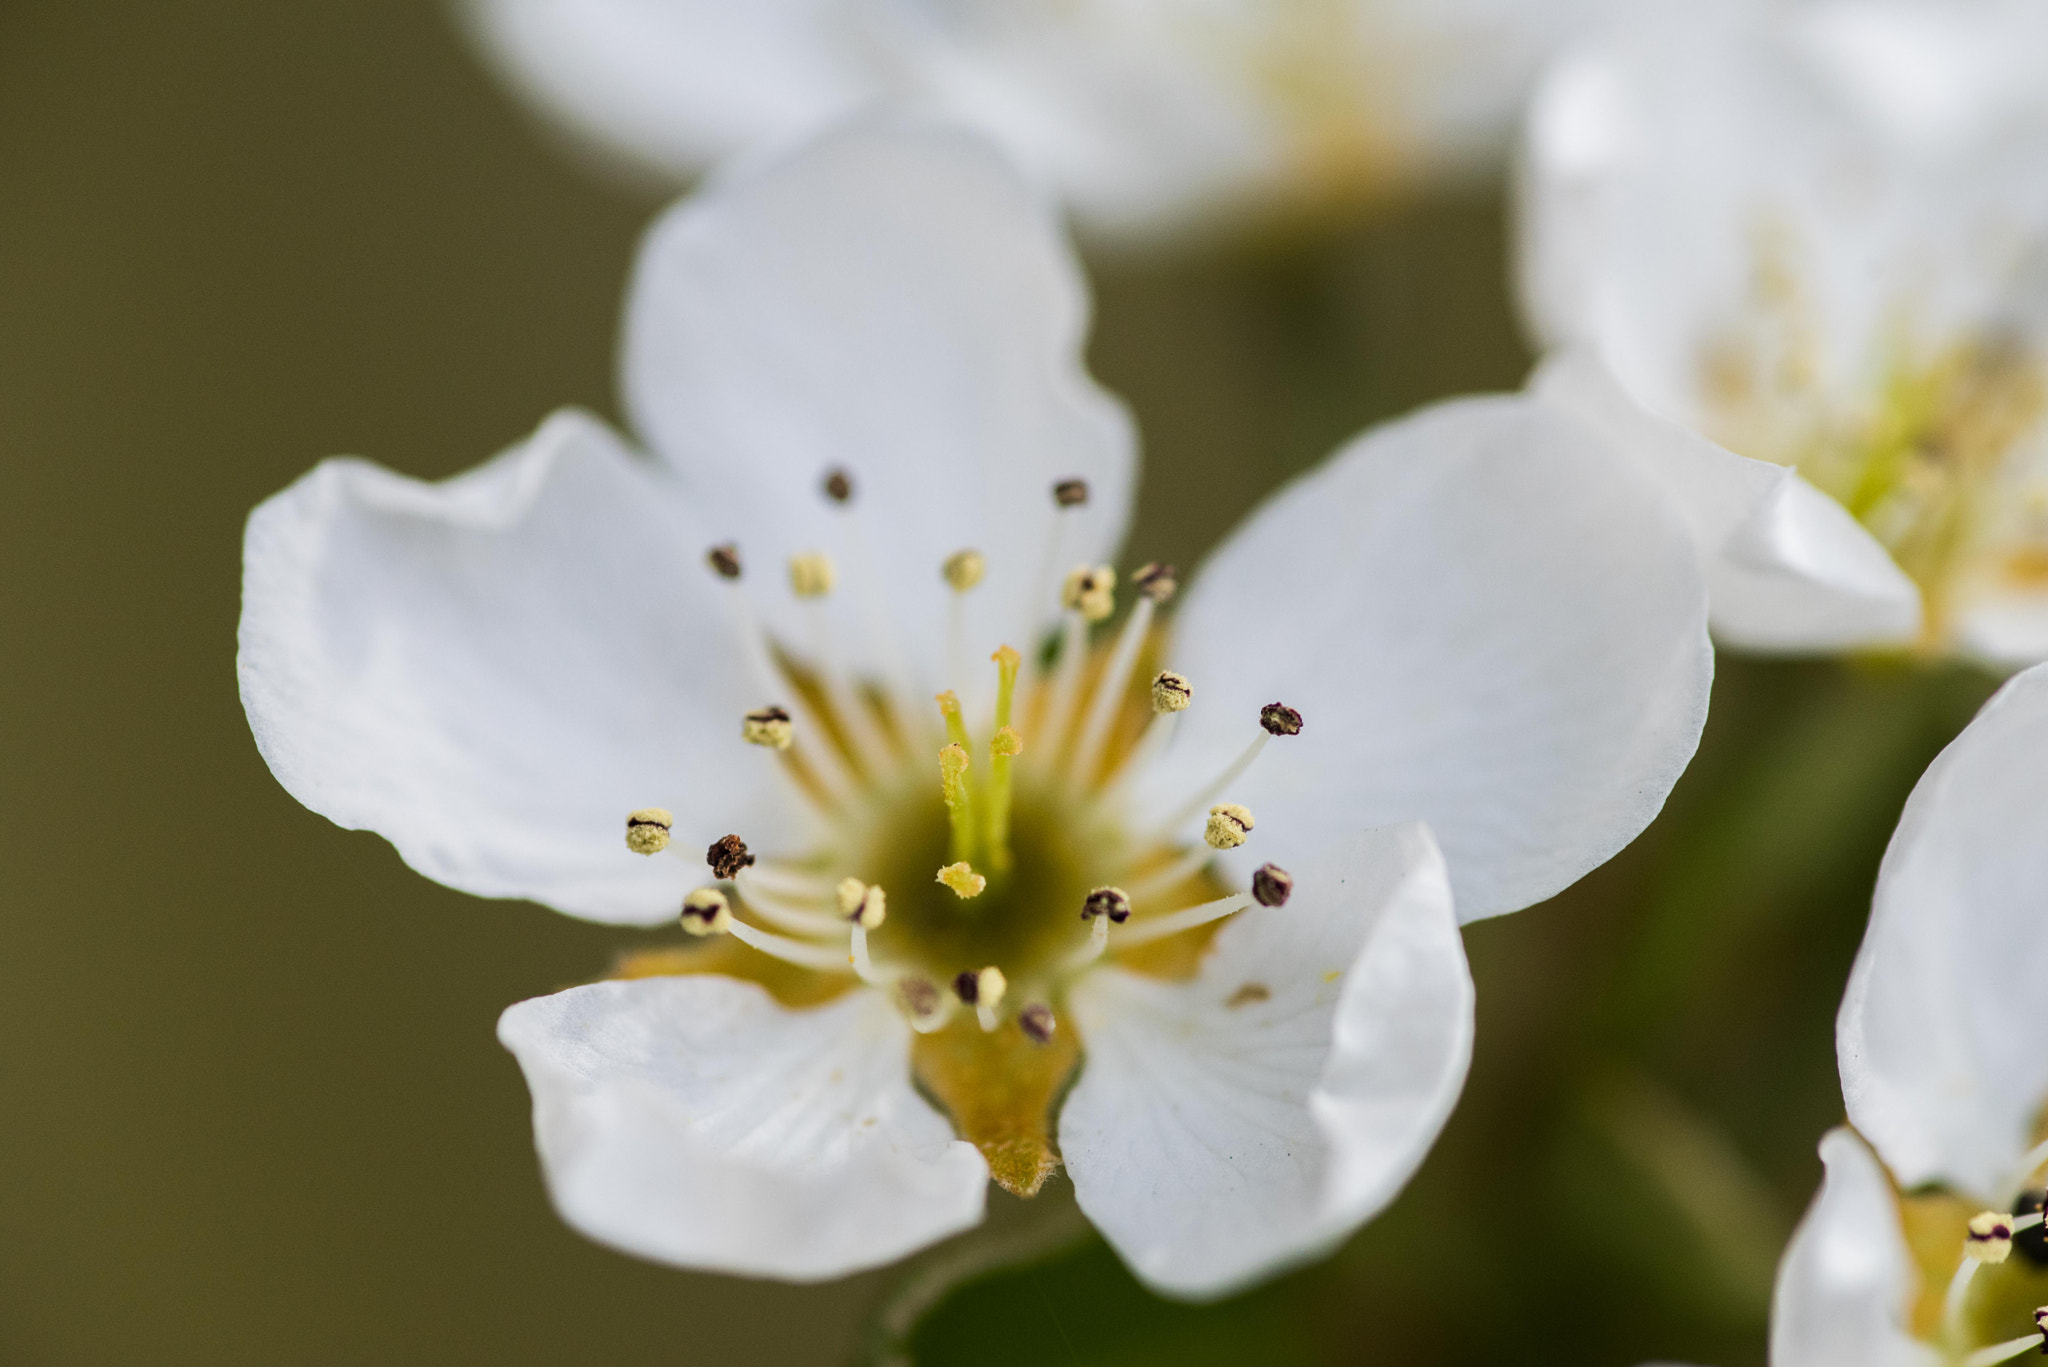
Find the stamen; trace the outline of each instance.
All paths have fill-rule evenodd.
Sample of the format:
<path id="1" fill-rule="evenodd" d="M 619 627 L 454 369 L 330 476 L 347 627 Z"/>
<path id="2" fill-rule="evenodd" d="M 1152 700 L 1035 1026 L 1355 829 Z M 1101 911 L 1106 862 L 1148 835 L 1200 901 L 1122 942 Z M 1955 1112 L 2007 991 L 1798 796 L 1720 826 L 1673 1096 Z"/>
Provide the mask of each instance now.
<path id="1" fill-rule="evenodd" d="M 1192 699 L 1192 684 L 1183 675 L 1170 671 L 1161 671 L 1154 679 L 1151 688 L 1151 701 L 1155 716 L 1181 712 L 1190 706 Z"/>
<path id="2" fill-rule="evenodd" d="M 1274 908 L 1282 906 L 1287 902 L 1293 889 L 1293 879 L 1286 871 L 1271 863 L 1265 863 L 1255 870 L 1252 876 L 1252 896 L 1263 907 Z"/>
<path id="3" fill-rule="evenodd" d="M 652 807 L 633 811 L 626 817 L 626 843 L 629 851 L 649 857 L 669 847 L 673 822 L 672 813 L 666 809 Z"/>
<path id="4" fill-rule="evenodd" d="M 740 578 L 737 548 L 729 544 L 711 548 L 706 561 L 729 585 L 733 618 L 749 668 L 761 690 L 771 696 L 782 691 L 783 678 Z M 795 786 L 829 817 L 844 810 L 845 796 L 854 779 L 810 705 L 799 696 L 791 702 L 804 721 L 805 734 L 817 743 L 807 742 L 797 753 L 806 774 L 822 792 L 822 798 L 815 794 L 799 779 Z"/>
<path id="5" fill-rule="evenodd" d="M 787 565 L 791 590 L 800 599 L 818 599 L 830 595 L 836 583 L 836 570 L 830 558 L 821 552 L 806 552 L 791 557 Z"/>
<path id="6" fill-rule="evenodd" d="M 1047 1045 L 1054 1038 L 1057 1028 L 1056 1018 L 1048 1005 L 1041 1003 L 1033 1003 L 1022 1009 L 1018 1016 L 1018 1027 L 1034 1044 Z"/>
<path id="7" fill-rule="evenodd" d="M 939 759 L 943 800 L 948 812 L 950 852 L 955 862 L 963 864 L 975 855 L 975 832 L 970 794 L 966 776 L 970 763 L 968 751 L 959 743 L 949 743 L 939 750 Z"/>
<path id="8" fill-rule="evenodd" d="M 1160 840 L 1169 836 L 1246 772 L 1259 757 L 1272 737 L 1279 734 L 1295 735 L 1301 728 L 1300 714 L 1280 704 L 1270 704 L 1261 711 L 1261 730 L 1243 753 L 1215 779 L 1187 801 L 1166 820 L 1153 829 L 1152 838 Z M 1284 730 L 1291 724 L 1293 731 Z"/>
<path id="9" fill-rule="evenodd" d="M 854 971 L 850 955 L 846 949 L 794 940 L 758 929 L 734 917 L 726 928 L 735 938 L 761 952 L 798 966 L 825 972 L 850 973 Z"/>
<path id="10" fill-rule="evenodd" d="M 951 1017 L 953 1002 L 938 986 L 922 976 L 911 974 L 899 979 L 894 987 L 897 999 L 913 1029 L 919 1033 L 930 1033 L 944 1026 Z"/>
<path id="11" fill-rule="evenodd" d="M 857 928 L 863 931 L 873 930 L 882 925 L 886 917 L 886 894 L 880 886 L 864 884 L 860 880 L 849 877 L 840 883 L 836 895 L 841 913 Z"/>
<path id="12" fill-rule="evenodd" d="M 1087 482 L 1079 478 L 1068 478 L 1055 483 L 1052 490 L 1055 503 L 1059 508 L 1068 508 L 1086 505 L 1089 500 L 1090 492 Z"/>
<path id="13" fill-rule="evenodd" d="M 1110 885 L 1091 890 L 1084 900 L 1081 916 L 1085 922 L 1105 917 L 1116 924 L 1122 924 L 1130 917 L 1132 910 L 1131 898 L 1121 889 Z"/>
<path id="14" fill-rule="evenodd" d="M 1204 844 L 1192 847 L 1163 868 L 1146 875 L 1134 883 L 1129 891 L 1135 902 L 1148 902 L 1152 897 L 1169 892 L 1196 875 L 1213 860 L 1214 850 Z"/>
<path id="15" fill-rule="evenodd" d="M 1261 711 L 1261 726 L 1268 733 L 1275 736 L 1293 736 L 1299 734 L 1303 727 L 1303 718 L 1298 711 L 1277 702 L 1266 705 Z"/>
<path id="16" fill-rule="evenodd" d="M 963 861 L 943 867 L 937 872 L 936 881 L 947 887 L 963 900 L 977 897 L 986 887 L 987 879 L 972 869 L 971 865 Z"/>
<path id="17" fill-rule="evenodd" d="M 1061 602 L 1063 607 L 1078 614 L 1089 623 L 1101 621 L 1113 614 L 1116 576 L 1113 567 L 1106 565 L 1092 567 L 1076 566 L 1067 576 L 1062 587 Z"/>
<path id="18" fill-rule="evenodd" d="M 755 858 L 749 851 L 744 841 L 735 834 L 727 834 L 711 845 L 707 851 L 706 862 L 719 880 L 731 880 L 743 869 L 755 864 Z"/>
<path id="19" fill-rule="evenodd" d="M 2031 1348 L 2039 1346 L 2044 1354 L 2048 1354 L 2048 1324 L 2036 1332 L 1972 1351 L 1962 1359 L 1962 1367 L 1993 1367 Z M 2034 1312 L 2037 1325 L 2042 1323 L 2044 1316 L 2048 1316 L 2048 1308 Z"/>
<path id="20" fill-rule="evenodd" d="M 942 571 L 945 581 L 957 593 L 965 593 L 976 587 L 986 575 L 986 559 L 981 553 L 972 549 L 961 549 L 950 556 L 943 562 Z"/>
<path id="21" fill-rule="evenodd" d="M 791 902 L 766 890 L 750 868 L 735 874 L 733 880 L 747 909 L 763 920 L 785 931 L 814 938 L 837 939 L 845 934 L 846 922 L 819 908 L 817 899 L 803 899 Z"/>
<path id="22" fill-rule="evenodd" d="M 888 984 L 889 979 L 874 968 L 867 941 L 867 929 L 856 922 L 852 928 L 849 946 L 849 959 L 856 975 L 864 982 L 872 985 L 883 986 Z"/>
<path id="23" fill-rule="evenodd" d="M 985 838 L 988 862 L 994 871 L 1003 872 L 1011 866 L 1012 858 L 1009 841 L 1014 759 L 1022 750 L 1021 738 L 1011 725 L 1021 655 L 1006 643 L 990 656 L 998 669 L 998 688 L 995 713 L 995 733 L 991 743 L 990 777 L 986 789 L 987 805 Z"/>
<path id="24" fill-rule="evenodd" d="M 1084 783 L 1093 777 L 1112 723 L 1127 691 L 1129 678 L 1151 627 L 1158 600 L 1147 594 L 1141 596 L 1124 624 L 1115 647 L 1097 681 L 1069 765 L 1070 772 Z"/>
<path id="25" fill-rule="evenodd" d="M 688 894 L 683 901 L 680 916 L 681 927 L 689 934 L 701 937 L 725 933 L 731 926 L 733 919 L 728 900 L 717 888 L 706 887 L 697 889 Z"/>
<path id="26" fill-rule="evenodd" d="M 1069 518 L 1056 515 L 1050 524 L 1047 540 L 1032 582 L 1032 591 L 1029 601 L 1034 609 L 1050 597 L 1058 565 L 1063 559 Z M 1051 488 L 1056 511 L 1062 513 L 1085 504 L 1087 500 L 1087 486 L 1084 480 L 1072 479 L 1058 482 Z M 1041 668 L 1034 652 L 1034 670 Z"/>
<path id="27" fill-rule="evenodd" d="M 742 574 L 742 563 L 738 546 L 733 543 L 724 543 L 711 547 L 706 554 L 707 563 L 719 577 L 731 581 L 740 579 Z"/>
<path id="28" fill-rule="evenodd" d="M 1178 574 L 1174 566 L 1158 562 L 1148 562 L 1140 567 L 1132 576 L 1132 583 L 1148 600 L 1162 605 L 1177 593 Z"/>
<path id="29" fill-rule="evenodd" d="M 1204 835 L 1205 843 L 1217 850 L 1233 849 L 1245 843 L 1255 823 L 1251 811 L 1240 804 L 1219 804 L 1210 809 Z"/>
<path id="30" fill-rule="evenodd" d="M 992 1032 L 1000 1022 L 996 1012 L 1007 989 L 1007 979 L 998 967 L 988 966 L 978 971 L 968 970 L 957 975 L 953 984 L 956 994 L 963 1003 L 975 1008 L 983 1032 Z"/>
<path id="31" fill-rule="evenodd" d="M 1117 949 L 1127 949 L 1150 943 L 1233 914 L 1251 905 L 1253 898 L 1248 894 L 1237 894 L 1178 911 L 1136 921 L 1115 936 Z"/>
<path id="32" fill-rule="evenodd" d="M 854 493 L 854 486 L 850 473 L 844 467 L 834 467 L 823 477 L 821 488 L 826 498 L 835 504 L 844 505 L 850 502 Z"/>
<path id="33" fill-rule="evenodd" d="M 1995 1265 L 2004 1263 L 2011 1253 L 2014 1223 L 2010 1216 L 1988 1211 L 1972 1217 L 1969 1223 L 1965 1241 L 1964 1256 L 1979 1262 Z"/>
<path id="34" fill-rule="evenodd" d="M 746 714 L 743 720 L 742 736 L 748 743 L 784 751 L 789 750 L 794 738 L 794 727 L 790 713 L 781 707 L 771 705 Z"/>

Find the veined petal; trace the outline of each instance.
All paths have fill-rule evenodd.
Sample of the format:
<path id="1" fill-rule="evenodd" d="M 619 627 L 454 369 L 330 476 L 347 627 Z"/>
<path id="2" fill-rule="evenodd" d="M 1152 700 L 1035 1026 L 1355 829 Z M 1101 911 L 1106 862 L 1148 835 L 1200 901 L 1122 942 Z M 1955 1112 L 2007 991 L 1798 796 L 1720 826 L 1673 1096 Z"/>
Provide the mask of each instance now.
<path id="1" fill-rule="evenodd" d="M 668 179 L 686 179 L 735 149 L 807 133 L 882 93 L 879 73 L 863 49 L 860 5 L 845 0 L 478 0 L 461 0 L 464 24 L 484 56 L 519 95 L 607 157 Z"/>
<path id="2" fill-rule="evenodd" d="M 1769 1359 L 1772 1367 L 1932 1367 L 1940 1357 L 1908 1334 L 1905 1321 L 1918 1280 L 1890 1184 L 1874 1156 L 1850 1130 L 1836 1128 L 1824 1138 L 1819 1148 L 1826 1170 L 1822 1187 L 1788 1246 L 1778 1269 L 1773 1301 Z"/>
<path id="3" fill-rule="evenodd" d="M 522 444 L 458 478 L 429 485 L 357 460 L 329 460 L 254 511 L 247 526 L 238 666 L 242 698 L 259 747 L 279 781 L 306 806 L 345 827 L 382 833 L 413 868 L 452 887 L 485 896 L 528 897 L 592 920 L 651 923 L 673 918 L 694 876 L 675 857 L 638 858 L 623 844 L 626 813 L 658 805 L 675 812 L 677 846 L 697 849 L 777 799 L 772 771 L 738 737 L 738 717 L 763 701 L 749 693 L 737 649 L 699 558 L 706 538 L 663 477 L 590 416 L 564 411 Z"/>
<path id="4" fill-rule="evenodd" d="M 1223 928 L 1193 981 L 1168 983 L 1109 968 L 1082 980 L 1071 1000 L 1087 1048 L 1083 1072 L 1059 1119 L 1060 1142 L 1082 1208 L 1142 1280 L 1168 1295 L 1207 1299 L 1329 1250 L 1388 1203 L 1419 1165 L 1456 1102 L 1471 1055 L 1473 994 L 1443 861 L 1425 827 L 1410 825 L 1350 836 L 1298 871 L 1294 895 L 1284 908 L 1248 908 Z"/>
<path id="5" fill-rule="evenodd" d="M 1509 912 L 1555 893 L 1623 848 L 1654 816 L 1696 747 L 1713 673 L 1704 588 L 1690 539 L 1659 493 L 1592 429 L 1536 399 L 1501 397 L 1452 401 L 1368 433 L 1269 501 L 1202 566 L 1182 612 L 1167 658 L 1198 690 L 1172 748 L 1142 781 L 1143 805 L 1170 812 L 1244 746 L 1263 704 L 1281 700 L 1305 714 L 1304 733 L 1278 742 L 1226 796 L 1257 813 L 1257 832 L 1244 855 L 1291 865 L 1359 825 L 1425 820 L 1444 849 L 1463 920 Z"/>
<path id="6" fill-rule="evenodd" d="M 680 471 L 705 516 L 774 577 L 760 596 L 768 618 L 791 641 L 807 640 L 807 624 L 779 577 L 784 557 L 819 548 L 839 555 L 848 581 L 875 567 L 869 591 L 893 612 L 920 685 L 940 682 L 948 593 L 939 566 L 953 551 L 974 547 L 987 557 L 987 577 L 967 598 L 969 641 L 982 656 L 1004 640 L 1027 645 L 1058 607 L 1042 568 L 1056 516 L 1066 523 L 1057 569 L 1112 559 L 1128 517 L 1135 468 L 1134 431 L 1123 409 L 1089 379 L 1080 360 L 1088 306 L 1080 271 L 1053 216 L 996 153 L 969 134 L 877 120 L 846 126 L 786 158 L 723 180 L 660 219 L 644 243 L 629 304 L 624 361 L 626 399 L 645 438 Z M 818 493 L 821 476 L 837 466 L 850 472 L 856 489 L 851 510 L 836 510 Z M 878 635 L 852 616 L 839 641 L 877 670 Z M 1050 487 L 1067 476 L 1089 481 L 1089 504 L 1059 513 Z M 840 593 L 857 612 L 863 588 L 852 581 Z"/>
<path id="7" fill-rule="evenodd" d="M 1920 591 L 1867 531 L 1844 509 L 1784 466 L 1736 455 L 1687 429 L 1651 414 L 1629 397 L 1598 357 L 1586 349 L 1566 349 L 1547 359 L 1530 381 L 1530 392 L 1588 423 L 1669 492 L 1705 563 L 1714 634 L 1730 646 L 1755 650 L 1814 651 L 1910 642 L 1920 630 Z"/>
<path id="8" fill-rule="evenodd" d="M 2048 1098 L 2048 992 L 2048 772 L 2048 665 L 2012 679 L 1930 767 L 1911 794 L 1881 866 L 1869 925 L 1838 1017 L 1838 1056 L 1849 1117 L 1906 1187 L 1938 1179 L 1982 1198 L 1994 1200 L 2033 1141 Z"/>
<path id="9" fill-rule="evenodd" d="M 637 1255 L 686 1267 L 803 1281 L 824 1280 L 888 1262 L 980 1222 L 988 1176 L 981 1158 L 910 1086 L 908 1027 L 880 993 L 857 990 L 823 1006 L 796 1011 L 780 1006 L 758 985 L 709 974 L 596 983 L 516 1004 L 500 1017 L 499 1039 L 518 1059 L 533 1095 L 536 1140 L 551 1195 L 564 1220 L 592 1238 Z"/>

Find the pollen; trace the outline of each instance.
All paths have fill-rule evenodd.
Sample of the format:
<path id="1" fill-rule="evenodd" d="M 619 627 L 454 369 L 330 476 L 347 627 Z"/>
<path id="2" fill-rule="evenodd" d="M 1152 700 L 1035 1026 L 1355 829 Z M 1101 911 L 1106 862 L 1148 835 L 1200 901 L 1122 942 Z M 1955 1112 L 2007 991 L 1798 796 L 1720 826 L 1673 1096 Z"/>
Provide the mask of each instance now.
<path id="1" fill-rule="evenodd" d="M 1130 917 L 1132 910 L 1131 898 L 1121 889 L 1110 885 L 1092 889 L 1085 898 L 1081 914 L 1083 921 L 1093 921 L 1097 918 L 1106 916 L 1111 923 L 1122 924 Z"/>
<path id="2" fill-rule="evenodd" d="M 2005 1262 L 2011 1252 L 2013 1231 L 2011 1217 L 1994 1212 L 1986 1211 L 1975 1216 L 1969 1221 L 1964 1250 L 1965 1256 L 1979 1262 L 1996 1265 Z"/>
<path id="3" fill-rule="evenodd" d="M 1293 890 L 1293 879 L 1285 870 L 1272 863 L 1265 863 L 1255 870 L 1252 877 L 1252 891 L 1254 898 L 1260 905 L 1271 908 L 1283 906 L 1288 900 Z"/>
<path id="4" fill-rule="evenodd" d="M 1085 621 L 1094 622 L 1104 620 L 1114 612 L 1114 589 L 1116 578 L 1114 569 L 1106 565 L 1091 567 L 1083 565 L 1070 570 L 1062 586 L 1061 604 L 1069 610 L 1078 612 Z"/>
<path id="5" fill-rule="evenodd" d="M 1260 724 L 1269 735 L 1289 737 L 1299 734 L 1304 726 L 1301 713 L 1276 701 L 1261 709 Z"/>
<path id="6" fill-rule="evenodd" d="M 836 583 L 836 570 L 830 558 L 821 552 L 806 552 L 791 557 L 788 564 L 789 579 L 792 591 L 798 598 L 809 599 L 823 598 L 831 593 Z"/>
<path id="7" fill-rule="evenodd" d="M 793 724 L 790 714 L 780 706 L 770 706 L 746 714 L 743 720 L 742 736 L 748 743 L 780 750 L 787 750 L 793 742 Z"/>
<path id="8" fill-rule="evenodd" d="M 728 899 L 717 888 L 705 887 L 693 891 L 684 898 L 681 911 L 681 926 L 688 933 L 700 937 L 726 933 L 732 924 L 732 915 Z"/>
<path id="9" fill-rule="evenodd" d="M 937 871 L 936 881 L 948 888 L 962 899 L 971 899 L 982 893 L 988 884 L 986 878 L 973 870 L 969 863 L 961 861 L 943 867 Z"/>
<path id="10" fill-rule="evenodd" d="M 1052 493 L 1056 506 L 1060 508 L 1068 508 L 1087 505 L 1090 495 L 1089 486 L 1083 478 L 1069 478 L 1057 482 L 1053 485 Z"/>
<path id="11" fill-rule="evenodd" d="M 731 880 L 743 869 L 753 865 L 756 861 L 741 838 L 734 834 L 727 834 L 712 844 L 707 851 L 706 862 L 719 880 Z"/>
<path id="12" fill-rule="evenodd" d="M 660 808 L 646 808 L 631 812 L 626 819 L 626 842 L 628 849 L 637 854 L 652 856 L 666 849 L 670 843 L 673 820 L 671 811 Z"/>
<path id="13" fill-rule="evenodd" d="M 1151 702 L 1154 713 L 1160 715 L 1184 711 L 1192 702 L 1192 685 L 1183 675 L 1170 671 L 1162 671 L 1153 680 L 1151 688 Z"/>
<path id="14" fill-rule="evenodd" d="M 882 924 L 886 916 L 886 895 L 880 886 L 866 884 L 855 878 L 849 877 L 839 883 L 836 892 L 837 901 L 841 912 L 849 921 L 865 930 L 874 930 Z"/>
<path id="15" fill-rule="evenodd" d="M 716 575 L 727 580 L 738 580 L 742 574 L 742 563 L 738 545 L 731 543 L 724 543 L 711 547 L 706 554 L 706 562 Z"/>
<path id="16" fill-rule="evenodd" d="M 957 592 L 966 593 L 981 583 L 986 573 L 986 559 L 980 552 L 972 549 L 962 549 L 947 557 L 942 566 L 942 573 L 946 583 Z"/>
<path id="17" fill-rule="evenodd" d="M 1245 843 L 1255 823 L 1251 811 L 1242 805 L 1225 803 L 1213 806 L 1209 810 L 1204 836 L 1206 843 L 1213 848 L 1223 850 L 1237 848 Z"/>
<path id="18" fill-rule="evenodd" d="M 1177 593 L 1178 581 L 1177 572 L 1173 566 L 1157 562 L 1147 562 L 1132 575 L 1132 583 L 1143 596 L 1156 604 L 1164 604 Z"/>

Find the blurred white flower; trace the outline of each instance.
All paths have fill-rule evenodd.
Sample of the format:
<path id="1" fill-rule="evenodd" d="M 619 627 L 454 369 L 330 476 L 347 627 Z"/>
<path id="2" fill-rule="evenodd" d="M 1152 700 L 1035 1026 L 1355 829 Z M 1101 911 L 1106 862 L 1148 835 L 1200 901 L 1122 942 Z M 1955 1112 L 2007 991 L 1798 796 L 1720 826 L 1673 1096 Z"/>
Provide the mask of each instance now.
<path id="1" fill-rule="evenodd" d="M 1730 644 L 1790 651 L 1910 643 L 2016 665 L 2048 657 L 2048 7 L 2029 0 L 1816 0 L 1803 4 L 1653 7 L 1561 57 L 1532 100 L 1521 179 L 1520 269 L 1526 311 L 1544 345 L 1589 351 L 1648 409 L 1741 455 L 1798 469 L 1782 510 L 1815 528 L 1807 561 L 1815 587 L 1753 591 L 1754 544 L 1741 535 L 1716 545 L 1715 631 Z M 1758 480 L 1736 462 L 1699 460 L 1679 478 L 1693 498 L 1712 499 L 1711 485 Z M 1816 489 L 1861 524 L 1821 508 Z"/>
<path id="2" fill-rule="evenodd" d="M 537 109 L 612 158 L 679 179 L 734 151 L 802 135 L 867 103 L 892 102 L 935 112 L 991 134 L 1094 228 L 1121 235 L 1170 229 L 1194 218 L 1346 199 L 1486 164 L 1501 150 L 1531 76 L 1548 53 L 1611 0 L 937 0 L 461 0 L 481 52 Z"/>
<path id="3" fill-rule="evenodd" d="M 1838 1018 L 1838 1056 L 1849 1118 L 1861 1136 L 1838 1130 L 1822 1143 L 1827 1180 L 1781 1266 L 1774 1311 L 1773 1367 L 1935 1362 L 1982 1367 L 2048 1344 L 2037 1310 L 2048 1300 L 2048 1251 L 2040 1230 L 2042 1171 L 2048 1164 L 2048 853 L 2048 665 L 2015 677 L 1931 766 L 1907 803 L 1881 869 L 1869 926 Z M 1902 1204 L 1916 1234 L 1907 1239 Z"/>
<path id="4" fill-rule="evenodd" d="M 563 1217 L 594 1238 L 671 1263 L 806 1280 L 885 1262 L 978 1221 L 988 1177 L 1027 1194 L 1064 1161 L 1085 1211 L 1145 1281 L 1173 1295 L 1211 1296 L 1332 1246 L 1386 1203 L 1423 1158 L 1463 1084 L 1473 1011 L 1458 924 L 1544 899 L 1615 853 L 1653 817 L 1695 746 L 1712 673 L 1698 565 L 1661 496 L 1589 428 L 1522 396 L 1454 401 L 1362 437 L 1254 513 L 1196 577 L 1169 634 L 1156 618 L 1175 577 L 1151 565 L 1128 581 L 1126 624 L 1093 648 L 1088 627 L 1111 613 L 1136 464 L 1130 422 L 1081 369 L 1086 296 L 1055 220 L 993 153 L 968 135 L 895 124 L 859 124 L 711 188 L 658 221 L 642 249 L 624 335 L 626 405 L 654 460 L 573 411 L 476 471 L 428 485 L 352 460 L 329 461 L 255 511 L 247 535 L 239 678 L 257 743 L 285 787 L 338 824 L 382 832 L 413 867 L 453 887 L 627 925 L 685 922 L 693 948 L 638 954 L 613 979 L 511 1007 L 499 1031 L 528 1074 L 541 1159 Z"/>

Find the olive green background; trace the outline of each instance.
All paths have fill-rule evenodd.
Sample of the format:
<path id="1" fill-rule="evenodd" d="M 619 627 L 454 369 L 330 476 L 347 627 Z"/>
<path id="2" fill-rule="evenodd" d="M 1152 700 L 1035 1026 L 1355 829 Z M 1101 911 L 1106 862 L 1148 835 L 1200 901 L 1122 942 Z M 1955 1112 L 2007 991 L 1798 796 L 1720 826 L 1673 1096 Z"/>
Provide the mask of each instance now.
<path id="1" fill-rule="evenodd" d="M 580 172 L 495 90 L 429 3 L 0 2 L 0 1012 L 0 1360 L 10 1364 L 789 1363 L 843 1361 L 890 1275 L 803 1289 L 670 1272 L 587 1245 L 549 1213 L 532 1158 L 523 1084 L 491 1033 L 503 1005 L 590 975 L 626 937 L 529 906 L 464 898 L 409 873 L 383 842 L 305 813 L 271 780 L 248 737 L 233 681 L 241 525 L 249 509 L 326 454 L 361 453 L 420 477 L 451 474 L 517 439 L 558 403 L 611 411 L 614 319 L 635 235 L 659 201 Z M 1482 1029 L 1470 1092 L 1412 1191 L 1336 1259 L 1226 1306 L 1186 1310 L 1144 1296 L 1097 1242 L 965 1290 L 924 1326 L 923 1362 L 1551 1362 L 1600 1367 L 1651 1357 L 1758 1363 L 1771 1259 L 1819 1175 L 1811 1146 L 1837 1114 L 1829 1025 L 1883 841 L 1912 777 L 1990 687 L 1961 672 L 1724 662 L 1706 749 L 1667 814 L 1639 845 L 1553 905 L 1469 930 Z M 1446 392 L 1513 386 L 1527 366 L 1503 298 L 1501 209 L 1485 190 L 1392 209 L 1297 241 L 1098 262 L 1097 372 L 1138 411 L 1150 460 L 1131 553 L 1190 561 L 1261 493 L 1367 422 Z"/>

